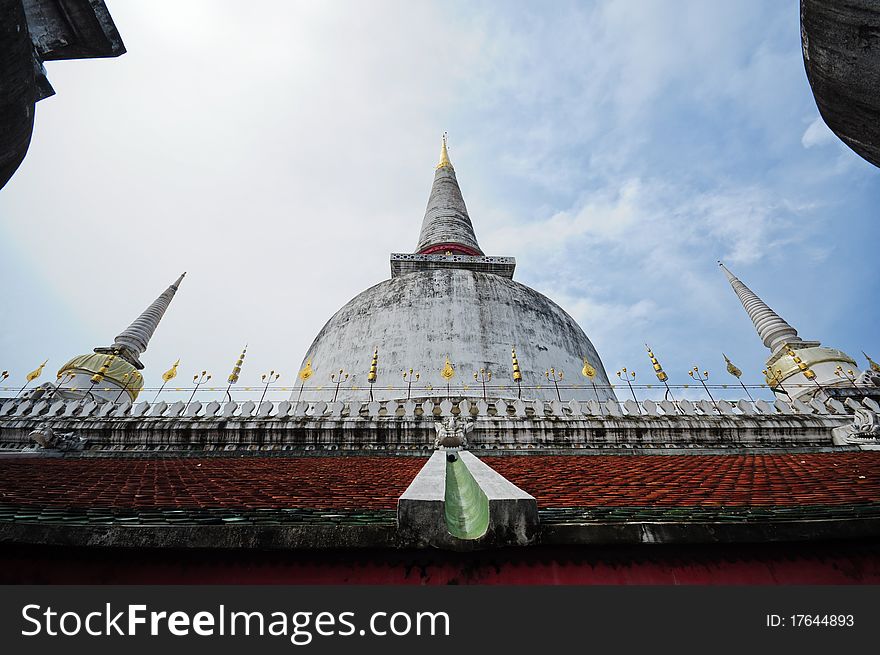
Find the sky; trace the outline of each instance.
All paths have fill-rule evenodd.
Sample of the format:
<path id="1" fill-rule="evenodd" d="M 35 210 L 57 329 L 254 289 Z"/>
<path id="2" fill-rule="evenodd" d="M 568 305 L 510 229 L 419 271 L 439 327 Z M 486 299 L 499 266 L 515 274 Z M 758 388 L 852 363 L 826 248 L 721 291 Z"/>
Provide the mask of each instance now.
<path id="1" fill-rule="evenodd" d="M 719 259 L 806 337 L 859 357 L 863 349 L 877 358 L 880 172 L 845 147 L 821 121 L 807 81 L 800 46 L 798 2 L 613 1 L 581 2 L 328 2 L 188 0 L 107 0 L 128 52 L 117 59 L 47 62 L 56 95 L 37 104 L 34 137 L 26 160 L 0 195 L 0 271 L 3 277 L 0 365 L 14 388 L 47 357 L 46 381 L 71 357 L 109 343 L 184 270 L 187 276 L 143 357 L 147 386 L 159 386 L 161 373 L 180 357 L 180 385 L 201 369 L 224 381 L 244 343 L 249 345 L 240 385 L 256 384 L 269 369 L 282 372 L 281 384 L 292 384 L 307 348 L 329 317 L 359 292 L 390 276 L 388 254 L 414 251 L 443 132 L 482 249 L 489 255 L 517 257 L 516 279 L 554 299 L 578 321 L 596 347 L 610 376 L 626 365 L 643 382 L 653 381 L 644 343 L 651 345 L 674 384 L 688 383 L 687 370 L 699 365 L 715 382 L 736 382 L 725 373 L 722 350 L 744 371 L 743 381 L 758 384 L 768 354 L 716 264 Z"/>

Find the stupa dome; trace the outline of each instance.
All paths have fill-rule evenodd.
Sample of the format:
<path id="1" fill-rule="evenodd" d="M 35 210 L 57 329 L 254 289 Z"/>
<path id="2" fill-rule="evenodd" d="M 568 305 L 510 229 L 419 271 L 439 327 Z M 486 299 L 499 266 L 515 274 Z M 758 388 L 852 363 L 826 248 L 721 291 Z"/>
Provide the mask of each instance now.
<path id="1" fill-rule="evenodd" d="M 556 386 L 544 374 L 551 369 L 564 375 L 559 385 L 562 400 L 584 400 L 613 398 L 605 372 L 595 348 L 577 323 L 560 307 L 541 293 L 501 275 L 459 268 L 436 268 L 406 273 L 380 283 L 359 294 L 334 315 L 316 337 L 305 358 L 314 373 L 308 387 L 335 388 L 329 376 L 342 370 L 350 376 L 338 390 L 338 400 L 366 400 L 368 392 L 368 376 L 374 351 L 378 347 L 377 381 L 372 385 L 375 400 L 397 399 L 408 395 L 403 374 L 411 369 L 420 375 L 412 390 L 412 397 L 447 396 L 447 380 L 440 374 L 448 359 L 455 373 L 448 383 L 453 396 L 482 397 L 482 383 L 473 378 L 481 369 L 492 373 L 489 396 L 516 398 L 519 390 L 513 379 L 511 349 L 515 349 L 521 375 L 523 399 L 558 400 Z M 595 390 L 590 380 L 582 375 L 585 359 L 595 370 Z"/>
<path id="2" fill-rule="evenodd" d="M 67 397 L 71 392 L 91 390 L 92 397 L 112 401 L 123 396 L 120 392 L 124 389 L 129 399 L 134 403 L 144 385 L 143 377 L 133 365 L 121 357 L 111 357 L 105 354 L 91 353 L 74 357 L 59 369 L 57 377 L 63 384 L 59 397 Z M 93 377 L 97 374 L 101 376 L 100 381 L 93 382 Z"/>
<path id="3" fill-rule="evenodd" d="M 603 400 L 615 398 L 597 352 L 583 331 L 567 313 L 544 295 L 513 280 L 514 258 L 486 256 L 480 248 L 449 157 L 445 137 L 415 254 L 391 254 L 392 278 L 367 289 L 345 305 L 323 327 L 303 359 L 302 383 L 291 398 L 298 399 L 305 387 L 325 398 L 329 387 L 335 400 L 346 401 L 434 397 L 493 397 L 550 400 Z M 519 369 L 514 377 L 514 361 Z"/>

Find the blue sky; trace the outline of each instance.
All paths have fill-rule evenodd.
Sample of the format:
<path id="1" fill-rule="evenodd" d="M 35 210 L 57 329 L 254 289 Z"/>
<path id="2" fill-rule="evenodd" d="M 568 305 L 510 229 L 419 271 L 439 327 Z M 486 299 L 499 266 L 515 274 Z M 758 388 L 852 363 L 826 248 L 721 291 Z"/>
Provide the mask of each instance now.
<path id="1" fill-rule="evenodd" d="M 38 104 L 35 135 L 27 160 L 0 195 L 0 267 L 4 283 L 0 361 L 15 383 L 46 357 L 52 373 L 70 357 L 108 343 L 184 269 L 189 274 L 144 357 L 148 387 L 180 356 L 182 383 L 198 369 L 224 380 L 244 341 L 251 344 L 241 384 L 253 384 L 272 367 L 290 384 L 312 339 L 327 319 L 352 296 L 389 275 L 388 254 L 414 249 L 443 130 L 450 133 L 450 153 L 483 251 L 518 258 L 517 279 L 548 295 L 575 317 L 596 345 L 610 376 L 623 365 L 652 380 L 643 344 L 649 342 L 675 384 L 696 364 L 724 382 L 722 350 L 744 370 L 746 382 L 758 382 L 767 354 L 715 263 L 719 258 L 806 337 L 855 355 L 880 352 L 873 328 L 877 322 L 880 173 L 841 144 L 820 120 L 801 60 L 797 2 L 359 3 L 112 2 L 107 3 L 130 52 L 116 60 L 51 62 L 46 66 L 58 95 Z"/>

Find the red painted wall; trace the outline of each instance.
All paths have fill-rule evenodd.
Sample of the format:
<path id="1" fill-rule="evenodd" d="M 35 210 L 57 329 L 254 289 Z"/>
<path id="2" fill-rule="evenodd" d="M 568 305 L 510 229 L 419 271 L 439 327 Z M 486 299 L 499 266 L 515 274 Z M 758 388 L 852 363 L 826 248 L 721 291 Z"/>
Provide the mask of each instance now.
<path id="1" fill-rule="evenodd" d="M 219 551 L 70 548 L 35 546 L 3 546 L 0 551 L 3 563 L 0 583 L 102 584 L 107 583 L 152 584 L 622 584 L 738 585 L 743 584 L 880 584 L 880 540 L 844 542 L 751 544 L 741 545 L 597 547 L 537 547 L 466 553 L 382 550 L 344 551 Z"/>

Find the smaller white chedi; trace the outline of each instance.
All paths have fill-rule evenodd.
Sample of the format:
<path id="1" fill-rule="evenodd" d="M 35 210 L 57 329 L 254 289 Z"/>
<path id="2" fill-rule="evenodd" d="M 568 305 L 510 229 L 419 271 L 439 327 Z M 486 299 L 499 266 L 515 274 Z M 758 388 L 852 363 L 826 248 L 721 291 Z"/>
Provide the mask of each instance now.
<path id="1" fill-rule="evenodd" d="M 360 293 L 337 312 L 320 331 L 302 361 L 301 383 L 291 396 L 294 401 L 300 396 L 300 387 L 326 395 L 328 391 L 341 401 L 388 400 L 445 396 L 551 400 L 606 400 L 615 398 L 599 356 L 587 336 L 573 318 L 546 296 L 513 280 L 514 258 L 486 256 L 479 247 L 444 140 L 415 254 L 391 254 L 391 278 Z"/>
<path id="2" fill-rule="evenodd" d="M 855 386 L 858 366 L 854 359 L 840 350 L 824 347 L 817 341 L 806 341 L 800 338 L 796 329 L 779 316 L 750 289 L 736 277 L 719 261 L 719 265 L 754 325 L 763 343 L 771 352 L 764 371 L 766 382 L 779 396 L 806 400 L 824 393 L 824 389 L 829 388 Z"/>
<path id="3" fill-rule="evenodd" d="M 99 401 L 122 402 L 126 400 L 134 402 L 144 385 L 143 377 L 140 371 L 145 368 L 138 357 L 147 349 L 149 341 L 169 306 L 185 274 L 185 272 L 171 285 L 130 325 L 118 335 L 111 346 L 94 348 L 94 352 L 75 357 L 61 367 L 58 373 L 58 387 L 52 394 L 52 398 L 88 398 Z"/>

